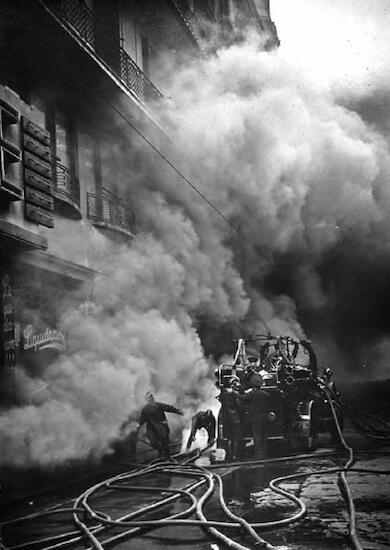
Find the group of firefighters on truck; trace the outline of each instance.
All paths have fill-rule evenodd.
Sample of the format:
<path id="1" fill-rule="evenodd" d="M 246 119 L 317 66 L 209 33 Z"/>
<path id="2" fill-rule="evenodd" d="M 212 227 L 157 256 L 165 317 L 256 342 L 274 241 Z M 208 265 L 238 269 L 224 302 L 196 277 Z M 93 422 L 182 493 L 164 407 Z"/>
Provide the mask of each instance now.
<path id="1" fill-rule="evenodd" d="M 256 371 L 250 362 L 246 369 L 242 382 L 238 376 L 232 376 L 227 387 L 222 387 L 218 398 L 221 404 L 222 421 L 227 442 L 227 454 L 230 459 L 238 459 L 242 458 L 245 450 L 244 435 L 248 427 L 254 443 L 254 457 L 263 458 L 267 453 L 267 435 L 271 412 L 271 397 L 265 388 L 262 374 Z"/>
<path id="2" fill-rule="evenodd" d="M 261 346 L 258 358 L 246 356 L 246 339 L 237 340 L 237 349 L 232 366 L 222 365 L 216 372 L 219 378 L 217 385 L 221 390 L 217 398 L 221 404 L 218 424 L 223 427 L 223 442 L 228 459 L 241 459 L 245 451 L 245 440 L 249 436 L 253 437 L 254 455 L 257 459 L 267 456 L 267 443 L 270 422 L 275 419 L 275 413 L 271 409 L 272 389 L 278 389 L 278 394 L 282 397 L 283 407 L 284 437 L 288 440 L 291 436 L 293 410 L 300 398 L 297 387 L 308 388 L 307 394 L 317 405 L 323 401 L 318 392 L 318 380 L 334 394 L 338 393 L 334 386 L 330 369 L 325 369 L 322 377 L 317 377 L 317 361 L 310 342 L 305 340 L 296 341 L 288 337 L 279 337 L 271 344 L 267 341 Z M 152 393 L 147 391 L 145 405 L 141 411 L 138 425 L 129 438 L 133 445 L 134 454 L 139 431 L 142 425 L 146 423 L 146 434 L 150 444 L 158 453 L 161 459 L 166 460 L 170 458 L 170 432 L 165 412 L 183 415 L 183 411 L 175 406 L 156 401 Z M 192 417 L 191 428 L 186 447 L 188 451 L 194 441 L 197 430 L 206 429 L 208 436 L 208 445 L 213 446 L 216 436 L 216 420 L 212 411 L 208 410 L 198 412 Z M 296 362 L 299 348 L 309 356 L 309 366 L 302 366 L 300 361 Z M 293 387 L 295 376 L 300 377 L 303 383 Z M 129 419 L 122 427 L 130 423 Z"/>

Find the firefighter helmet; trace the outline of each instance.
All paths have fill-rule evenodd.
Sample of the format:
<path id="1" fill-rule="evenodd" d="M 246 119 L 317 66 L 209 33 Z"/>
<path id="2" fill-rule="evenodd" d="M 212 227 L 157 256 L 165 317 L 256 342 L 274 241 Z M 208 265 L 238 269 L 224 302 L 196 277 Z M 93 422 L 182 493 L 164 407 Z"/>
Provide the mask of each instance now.
<path id="1" fill-rule="evenodd" d="M 254 373 L 250 379 L 250 385 L 253 387 L 261 387 L 263 384 L 263 379 L 261 375 L 257 373 L 255 375 Z"/>

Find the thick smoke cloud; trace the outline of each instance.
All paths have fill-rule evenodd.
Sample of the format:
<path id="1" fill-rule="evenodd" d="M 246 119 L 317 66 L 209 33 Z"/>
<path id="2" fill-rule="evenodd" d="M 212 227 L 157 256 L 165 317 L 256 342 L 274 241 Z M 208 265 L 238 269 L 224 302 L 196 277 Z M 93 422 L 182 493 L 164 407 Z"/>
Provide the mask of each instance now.
<path id="1" fill-rule="evenodd" d="M 174 96 L 186 124 L 179 124 L 179 143 L 184 145 L 183 154 L 192 176 L 201 186 L 201 190 L 239 225 L 244 236 L 266 251 L 284 253 L 294 248 L 318 254 L 323 253 L 340 240 L 340 233 L 352 228 L 365 233 L 373 222 L 381 219 L 381 211 L 374 194 L 387 168 L 387 145 L 382 137 L 373 131 L 354 113 L 334 103 L 333 97 L 312 91 L 301 74 L 274 55 L 259 53 L 253 46 L 231 48 L 198 68 L 185 70 L 175 83 Z"/>
<path id="2" fill-rule="evenodd" d="M 212 377 L 213 361 L 227 351 L 227 340 L 247 333 L 269 332 L 313 337 L 322 363 L 334 363 L 336 373 L 363 363 L 372 369 L 367 359 L 372 355 L 384 362 L 388 317 L 381 310 L 389 295 L 385 283 L 390 257 L 385 238 L 389 224 L 389 193 L 387 189 L 390 156 L 387 142 L 380 130 L 330 93 L 314 89 L 303 73 L 276 53 L 261 53 L 253 42 L 222 49 L 214 56 L 177 69 L 166 86 L 166 94 L 174 99 L 174 109 L 161 113 L 175 134 L 175 161 L 204 195 L 236 226 L 237 233 L 179 178 L 158 160 L 123 167 L 122 181 L 130 181 L 140 231 L 130 245 L 113 244 L 96 231 L 82 226 L 83 234 L 95 253 L 101 275 L 96 279 L 89 304 L 63 313 L 62 326 L 68 336 L 68 351 L 35 378 L 20 367 L 17 378 L 22 405 L 0 415 L 0 432 L 3 464 L 58 464 L 71 459 L 101 457 L 119 433 L 120 425 L 129 416 L 135 420 L 147 389 L 153 388 L 158 399 L 173 402 L 186 409 L 185 422 L 194 411 L 212 401 L 214 392 Z M 70 237 L 59 249 L 72 251 L 71 232 Z"/>
<path id="3" fill-rule="evenodd" d="M 341 372 L 348 368 L 353 375 L 366 363 L 365 376 L 379 376 L 374 364 L 363 359 L 379 338 L 381 342 L 388 329 L 386 307 L 388 292 L 384 282 L 388 276 L 388 248 L 386 244 L 389 222 L 389 143 L 379 124 L 375 125 L 339 92 L 313 88 L 312 80 L 277 54 L 260 53 L 253 43 L 226 49 L 199 67 L 188 67 L 175 79 L 173 96 L 186 125 L 177 120 L 182 154 L 193 181 L 197 181 L 201 189 L 241 230 L 232 246 L 250 297 L 249 325 L 260 319 L 267 323 L 273 317 L 264 303 L 268 299 L 274 308 L 284 294 L 289 295 L 270 328 L 279 334 L 281 329 L 301 336 L 303 330 L 294 322 L 297 312 L 306 331 L 318 344 L 321 363 L 334 365 Z M 287 311 L 287 323 L 281 328 L 280 323 Z"/>
<path id="4" fill-rule="evenodd" d="M 96 280 L 93 301 L 79 310 L 70 310 L 63 316 L 61 325 L 68 338 L 68 352 L 44 370 L 39 379 L 32 379 L 21 369 L 17 378 L 22 396 L 28 405 L 16 408 L 0 416 L 0 431 L 4 442 L 1 462 L 20 465 L 33 464 L 51 465 L 73 459 L 90 458 L 104 454 L 110 442 L 117 438 L 121 424 L 129 417 L 136 420 L 147 389 L 156 389 L 160 399 L 177 403 L 190 412 L 203 400 L 211 400 L 212 386 L 208 379 L 209 365 L 204 356 L 200 341 L 184 308 L 180 304 L 180 297 L 183 292 L 183 270 L 169 253 L 149 235 L 136 240 L 133 248 L 119 247 L 113 251 L 113 243 L 106 242 L 106 268 L 102 277 Z"/>

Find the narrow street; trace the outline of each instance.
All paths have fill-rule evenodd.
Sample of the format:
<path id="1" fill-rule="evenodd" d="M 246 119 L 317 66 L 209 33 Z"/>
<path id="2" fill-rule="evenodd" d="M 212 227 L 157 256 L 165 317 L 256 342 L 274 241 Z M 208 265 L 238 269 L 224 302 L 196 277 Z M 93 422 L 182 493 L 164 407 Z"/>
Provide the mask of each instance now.
<path id="1" fill-rule="evenodd" d="M 210 454 L 196 459 L 196 464 L 222 476 L 225 501 L 232 512 L 252 523 L 275 521 L 292 517 L 297 511 L 297 506 L 285 498 L 272 492 L 267 483 L 276 477 L 332 469 L 345 463 L 345 457 L 331 455 L 335 449 L 327 447 L 325 439 L 313 456 L 290 461 L 280 461 L 280 456 L 260 465 L 210 465 Z M 337 483 L 337 473 L 310 476 L 283 481 L 279 486 L 303 499 L 308 511 L 300 522 L 270 530 L 258 530 L 262 538 L 281 550 L 326 550 L 351 548 L 348 538 L 348 513 Z M 71 509 L 78 494 L 69 498 L 63 494 L 41 498 L 30 504 L 26 502 L 10 508 L 3 514 L 2 521 L 48 510 L 67 509 L 62 512 L 4 525 L 3 532 L 7 548 L 16 549 L 93 548 L 84 538 L 82 542 L 72 520 Z M 88 502 L 94 512 L 107 515 L 114 520 L 151 506 L 155 501 L 172 497 L 168 490 L 187 488 L 198 480 L 184 475 L 172 475 L 168 472 L 149 473 L 129 482 L 114 481 L 111 487 L 102 487 L 88 498 Z M 371 473 L 350 472 L 348 479 L 356 507 L 358 534 L 365 549 L 386 549 L 390 534 L 388 518 L 390 483 L 388 476 Z M 143 550 L 176 548 L 185 549 L 214 549 L 224 547 L 202 528 L 192 525 L 171 526 L 155 529 L 144 529 L 135 534 L 114 540 L 109 547 L 121 550 L 129 547 Z M 390 447 L 372 448 L 350 429 L 346 429 L 346 437 L 357 453 L 355 467 L 373 470 L 389 470 Z M 158 519 L 180 513 L 188 507 L 187 499 L 178 499 L 158 511 L 150 512 L 139 519 Z M 215 492 L 213 496 L 203 509 L 207 520 L 227 521 Z M 224 533 L 250 549 L 254 541 L 237 529 L 220 529 Z M 97 538 L 101 543 L 132 528 L 114 527 L 96 531 Z M 198 499 L 205 489 L 201 487 L 193 493 Z M 141 490 L 144 486 L 156 488 L 154 493 Z M 130 484 L 133 491 L 117 489 Z M 65 544 L 68 538 L 77 539 L 71 545 Z M 95 520 L 86 522 L 90 527 L 99 523 Z M 61 539 L 62 533 L 74 533 Z M 85 513 L 77 515 L 85 521 Z M 87 487 L 79 487 L 81 493 Z M 32 541 L 43 539 L 39 544 Z"/>
<path id="2" fill-rule="evenodd" d="M 0 550 L 223 550 L 382 550 L 390 548 L 390 405 L 390 78 L 390 0 L 29 0 L 0 1 Z"/>

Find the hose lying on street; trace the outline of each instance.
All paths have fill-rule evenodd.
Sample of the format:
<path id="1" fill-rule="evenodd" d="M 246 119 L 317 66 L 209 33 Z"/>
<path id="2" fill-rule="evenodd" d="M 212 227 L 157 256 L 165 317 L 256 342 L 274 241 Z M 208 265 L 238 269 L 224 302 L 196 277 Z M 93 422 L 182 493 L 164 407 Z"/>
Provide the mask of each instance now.
<path id="1" fill-rule="evenodd" d="M 350 536 L 356 550 L 362 549 L 356 534 L 356 520 L 353 502 L 346 480 L 346 473 L 358 472 L 362 473 L 389 474 L 389 470 L 373 470 L 361 468 L 353 468 L 353 451 L 344 440 L 338 421 L 336 411 L 332 409 L 343 447 L 347 451 L 348 461 L 344 467 L 319 470 L 282 476 L 271 480 L 269 484 L 270 490 L 288 499 L 299 509 L 291 516 L 273 521 L 250 523 L 232 513 L 224 501 L 222 477 L 210 471 L 215 467 L 221 468 L 221 464 L 204 468 L 191 463 L 202 453 L 176 456 L 183 459 L 181 463 L 159 462 L 143 466 L 134 471 L 119 474 L 92 486 L 75 500 L 72 508 L 57 508 L 6 521 L 3 525 L 44 517 L 53 513 L 70 512 L 79 531 L 71 531 L 13 546 L 10 550 L 20 550 L 45 545 L 41 550 L 59 550 L 87 539 L 91 545 L 88 550 L 101 550 L 108 545 L 142 534 L 147 529 L 154 529 L 166 526 L 177 526 L 200 527 L 224 545 L 235 550 L 248 550 L 248 548 L 225 534 L 221 530 L 234 530 L 251 538 L 257 547 L 273 550 L 273 546 L 259 536 L 258 532 L 266 530 L 280 528 L 302 519 L 306 513 L 306 506 L 302 499 L 280 487 L 282 483 L 292 479 L 307 478 L 311 476 L 338 473 L 350 517 Z M 90 498 L 102 491 L 140 491 L 161 493 L 163 499 L 116 519 L 90 506 Z M 182 489 L 156 487 L 148 485 L 134 485 L 144 476 L 157 476 L 161 474 L 182 478 L 189 478 L 193 481 Z M 328 456 L 341 456 L 339 452 L 325 452 L 288 457 L 232 463 L 237 466 L 276 463 L 309 458 L 324 458 Z M 204 506 L 213 494 L 217 496 L 221 509 L 227 517 L 228 521 L 211 521 L 206 518 Z M 159 519 L 144 519 L 153 512 L 157 512 L 178 500 L 185 500 L 190 503 L 187 508 L 175 514 Z M 120 527 L 122 531 L 103 540 L 99 540 L 111 527 Z M 199 498 L 192 493 L 201 489 L 205 491 Z M 330 394 L 328 402 L 332 403 Z M 196 514 L 196 519 L 190 517 Z"/>
<path id="2" fill-rule="evenodd" d="M 94 543 L 92 548 L 99 548 L 110 543 L 116 542 L 137 534 L 141 531 L 141 527 L 145 527 L 149 522 L 142 521 L 138 522 L 133 520 L 137 516 L 141 516 L 146 513 L 150 513 L 152 507 L 148 506 L 147 508 L 136 511 L 115 521 L 115 525 L 129 525 L 129 519 L 132 526 L 137 525 L 137 527 L 105 540 L 100 543 L 101 546 L 95 544 L 97 540 L 94 536 Z M 190 524 L 207 527 L 213 529 L 217 526 L 236 529 L 243 526 L 243 520 L 230 512 L 226 506 L 223 497 L 222 481 L 220 476 L 216 476 L 219 486 L 219 491 L 222 496 L 221 501 L 223 509 L 230 517 L 234 521 L 230 522 L 210 522 L 206 520 L 199 521 L 193 520 Z M 330 468 L 311 472 L 297 473 L 275 479 L 270 482 L 270 487 L 275 489 L 279 483 L 295 478 L 306 478 L 310 476 L 343 472 L 344 468 Z M 285 519 L 272 522 L 268 522 L 249 524 L 250 529 L 261 528 L 273 528 L 291 523 L 292 518 L 285 518 Z M 157 527 L 169 524 L 179 524 L 173 521 L 188 514 L 188 510 L 162 520 L 150 520 L 150 527 Z M 199 481 L 194 483 L 182 490 L 171 490 L 152 488 L 147 488 L 154 491 L 171 492 L 181 495 L 187 491 L 193 491 L 203 485 L 205 481 Z M 389 474 L 390 470 L 381 470 L 362 468 L 350 468 L 349 472 L 369 473 L 378 474 Z M 23 545 L 19 545 L 11 548 L 21 548 L 48 541 L 48 539 L 42 539 L 39 541 L 32 541 Z M 181 465 L 162 465 L 164 473 L 172 473 L 174 468 L 181 467 Z M 181 476 L 192 472 L 181 469 L 177 470 L 177 474 Z M 97 515 L 100 519 L 109 521 L 106 515 L 99 512 Z M 106 481 L 106 486 L 118 489 L 112 482 Z M 94 534 L 105 529 L 102 525 L 99 529 L 94 528 Z M 173 501 L 172 496 L 164 501 L 164 505 Z M 62 548 L 64 544 L 60 544 L 48 548 Z M 71 541 L 66 541 L 65 544 L 70 542 L 74 543 L 79 541 L 80 537 Z M 264 548 L 273 548 L 267 543 L 263 544 Z M 124 486 L 123 489 L 128 490 L 133 488 L 130 486 Z M 237 546 L 233 545 L 232 548 L 246 548 L 240 545 Z M 226 538 L 220 542 L 228 543 Z M 211 534 L 216 535 L 215 531 L 211 531 Z M 123 480 L 123 475 L 117 477 Z M 198 474 L 198 467 L 194 470 Z M 135 489 L 139 490 L 142 488 L 138 487 Z M 203 469 L 199 471 L 204 473 Z M 284 497 L 286 492 L 283 492 Z"/>
<path id="3" fill-rule="evenodd" d="M 343 403 L 341 403 L 342 409 L 353 425 L 357 432 L 369 441 L 381 444 L 382 443 L 390 442 L 390 423 L 379 417 L 369 414 L 360 412 L 350 405 Z"/>
<path id="4" fill-rule="evenodd" d="M 352 466 L 355 460 L 353 450 L 347 443 L 343 435 L 335 405 L 347 416 L 358 433 L 366 439 L 372 442 L 383 443 L 390 442 L 390 423 L 379 417 L 358 411 L 353 407 L 342 402 L 337 394 L 324 385 L 323 389 L 327 397 L 332 413 L 339 438 L 342 445 L 347 452 L 349 457 L 344 470 L 339 475 L 339 484 L 341 493 L 346 503 L 349 516 L 349 535 L 355 550 L 364 550 L 357 535 L 356 522 L 356 512 L 351 492 L 348 485 L 346 476 L 347 472 L 352 471 Z"/>
<path id="5" fill-rule="evenodd" d="M 216 528 L 221 527 L 242 527 L 254 538 L 256 543 L 261 545 L 265 548 L 271 550 L 273 547 L 260 538 L 244 519 L 236 517 L 228 510 L 229 517 L 235 519 L 236 523 L 232 525 L 231 522 L 219 522 L 206 520 L 203 511 L 203 506 L 214 492 L 215 483 L 214 478 L 219 482 L 219 497 L 223 509 L 227 510 L 223 497 L 221 484 L 215 474 L 211 474 L 201 467 L 180 465 L 162 463 L 153 467 L 147 472 L 143 471 L 141 475 L 153 471 L 154 474 L 161 473 L 186 477 L 195 477 L 204 479 L 207 484 L 207 488 L 203 495 L 196 502 L 196 510 L 197 520 L 181 519 L 181 517 L 189 516 L 193 511 L 192 506 L 174 517 L 158 520 L 140 520 L 136 521 L 127 519 L 117 520 L 108 519 L 92 508 L 88 502 L 89 497 L 101 488 L 102 484 L 98 484 L 88 490 L 75 501 L 75 507 L 83 507 L 92 519 L 96 519 L 103 524 L 111 526 L 146 527 L 158 527 L 170 525 L 177 525 L 196 526 L 206 528 L 217 538 L 226 545 L 237 550 L 245 550 L 245 547 L 229 538 Z M 94 534 L 89 531 L 85 523 L 78 518 L 76 513 L 76 523 L 83 531 L 92 544 L 93 548 L 102 550 L 103 546 L 97 540 Z M 123 481 L 128 478 L 122 475 L 115 479 Z M 175 490 L 182 495 L 185 491 Z M 103 543 L 111 542 L 110 538 Z M 128 477 L 132 477 L 135 475 L 130 473 Z"/>
<path id="6" fill-rule="evenodd" d="M 355 550 L 364 550 L 357 535 L 356 522 L 356 513 L 353 498 L 346 477 L 347 472 L 351 469 L 354 462 L 354 456 L 353 449 L 347 443 L 343 435 L 333 400 L 333 397 L 325 386 L 324 388 L 332 413 L 340 441 L 342 445 L 346 450 L 348 454 L 348 459 L 344 467 L 344 470 L 339 473 L 339 484 L 342 495 L 346 503 L 349 517 L 349 535 Z"/>

